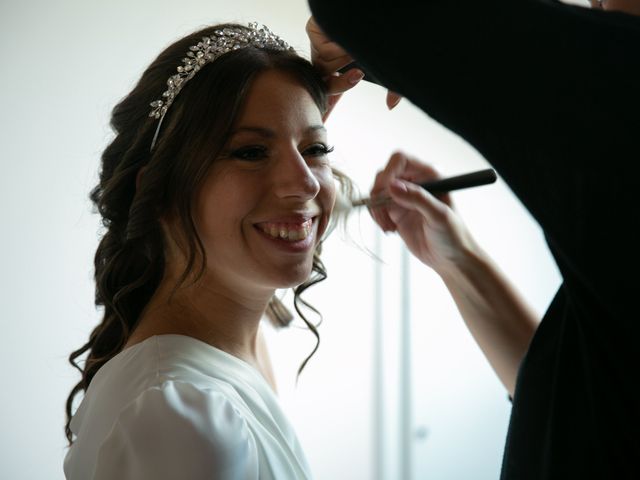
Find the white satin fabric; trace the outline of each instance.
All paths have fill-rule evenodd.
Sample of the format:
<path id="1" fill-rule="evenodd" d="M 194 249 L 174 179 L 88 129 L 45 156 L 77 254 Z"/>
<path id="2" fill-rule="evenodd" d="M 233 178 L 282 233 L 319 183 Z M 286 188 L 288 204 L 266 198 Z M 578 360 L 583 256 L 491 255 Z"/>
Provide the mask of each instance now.
<path id="1" fill-rule="evenodd" d="M 194 338 L 181 335 L 158 335 L 124 350 L 104 365 L 96 374 L 70 425 L 77 438 L 64 459 L 64 472 L 68 480 L 170 480 L 178 479 L 201 480 L 307 479 L 311 477 L 307 461 L 293 429 L 283 413 L 271 388 L 259 372 L 244 361 Z"/>

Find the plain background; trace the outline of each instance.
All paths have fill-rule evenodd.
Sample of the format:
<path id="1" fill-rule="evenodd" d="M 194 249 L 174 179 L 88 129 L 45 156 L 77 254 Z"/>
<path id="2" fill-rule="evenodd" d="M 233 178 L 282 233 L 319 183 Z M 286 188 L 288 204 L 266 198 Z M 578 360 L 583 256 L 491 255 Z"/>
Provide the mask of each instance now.
<path id="1" fill-rule="evenodd" d="M 131 89 L 141 73 L 162 48 L 181 36 L 204 25 L 228 21 L 264 23 L 305 55 L 309 55 L 304 26 L 310 12 L 304 0 L 209 2 L 201 0 L 165 1 L 13 1 L 0 3 L 0 166 L 0 366 L 3 383 L 0 395 L 0 477 L 14 480 L 63 479 L 62 462 L 65 453 L 64 402 L 80 376 L 66 361 L 71 351 L 84 344 L 100 317 L 93 304 L 93 257 L 99 237 L 99 221 L 87 197 L 96 182 L 100 155 L 112 136 L 108 124 L 110 109 Z M 497 478 L 510 409 L 506 393 L 473 342 L 439 278 L 416 261 L 408 261 L 396 237 L 378 234 L 365 212 L 351 216 L 348 237 L 336 232 L 327 242 L 324 256 L 330 279 L 309 291 L 307 298 L 323 312 L 320 349 L 295 385 L 295 371 L 314 344 L 312 335 L 300 328 L 268 332 L 283 404 L 299 434 L 317 479 L 396 479 L 403 475 L 441 480 Z M 442 128 L 405 100 L 391 113 L 386 110 L 382 88 L 363 83 L 341 101 L 328 122 L 329 141 L 336 146 L 333 161 L 366 192 L 375 174 L 397 147 L 432 163 L 446 176 L 487 167 L 488 163 L 462 140 Z M 453 202 L 473 233 L 541 316 L 560 282 L 538 227 L 500 179 L 495 185 L 456 193 Z M 399 318 L 409 320 L 410 330 L 401 331 Z M 411 284 L 406 296 L 401 295 L 402 280 Z"/>

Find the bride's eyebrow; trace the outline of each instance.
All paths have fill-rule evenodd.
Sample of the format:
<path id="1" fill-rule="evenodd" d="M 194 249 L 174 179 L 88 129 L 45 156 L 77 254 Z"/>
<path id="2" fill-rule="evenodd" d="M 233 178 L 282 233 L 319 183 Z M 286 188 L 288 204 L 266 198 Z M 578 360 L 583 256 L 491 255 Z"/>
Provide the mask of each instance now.
<path id="1" fill-rule="evenodd" d="M 231 136 L 244 132 L 256 133 L 264 137 L 269 138 L 273 138 L 277 136 L 277 133 L 273 130 L 264 127 L 250 126 L 240 126 L 235 129 L 231 132 Z M 311 125 L 304 130 L 305 134 L 321 130 L 326 131 L 325 125 Z"/>

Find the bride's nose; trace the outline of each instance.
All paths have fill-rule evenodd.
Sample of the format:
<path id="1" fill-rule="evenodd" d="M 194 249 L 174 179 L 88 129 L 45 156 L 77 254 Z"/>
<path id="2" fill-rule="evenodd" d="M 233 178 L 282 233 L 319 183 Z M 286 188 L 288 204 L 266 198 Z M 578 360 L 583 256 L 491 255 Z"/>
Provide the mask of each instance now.
<path id="1" fill-rule="evenodd" d="M 281 198 L 295 197 L 304 200 L 308 200 L 316 197 L 320 190 L 320 184 L 314 173 L 307 163 L 303 155 L 295 149 L 290 149 L 281 156 L 276 163 L 272 172 L 273 178 L 273 183 L 276 195 Z"/>

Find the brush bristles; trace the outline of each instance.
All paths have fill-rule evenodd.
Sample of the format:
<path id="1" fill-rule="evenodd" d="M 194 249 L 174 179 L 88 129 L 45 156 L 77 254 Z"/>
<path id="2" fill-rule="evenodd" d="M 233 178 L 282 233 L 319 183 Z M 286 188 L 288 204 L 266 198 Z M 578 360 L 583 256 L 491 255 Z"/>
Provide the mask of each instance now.
<path id="1" fill-rule="evenodd" d="M 373 208 L 386 205 L 391 202 L 391 197 L 378 197 L 376 198 L 364 198 L 356 200 L 352 202 L 352 207 L 357 207 L 366 206 L 369 208 Z"/>

